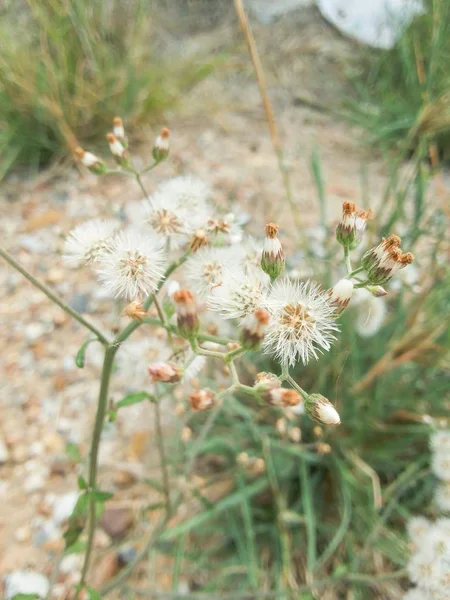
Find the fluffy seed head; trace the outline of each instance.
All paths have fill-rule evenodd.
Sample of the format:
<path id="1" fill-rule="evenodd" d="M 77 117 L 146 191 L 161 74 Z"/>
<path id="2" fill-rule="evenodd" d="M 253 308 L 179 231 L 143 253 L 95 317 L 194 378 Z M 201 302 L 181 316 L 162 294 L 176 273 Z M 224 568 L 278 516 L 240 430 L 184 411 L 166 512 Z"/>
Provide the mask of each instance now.
<path id="1" fill-rule="evenodd" d="M 116 235 L 111 244 L 111 251 L 107 254 L 102 256 L 99 262 L 98 275 L 106 290 L 116 297 L 131 298 L 136 298 L 142 295 L 146 296 L 155 291 L 164 274 L 166 263 L 166 257 L 159 240 L 154 239 L 138 230 L 130 229 Z"/>
<path id="2" fill-rule="evenodd" d="M 300 359 L 306 365 L 312 356 L 317 359 L 319 353 L 329 350 L 334 339 L 333 331 L 339 331 L 334 319 L 335 309 L 327 294 L 322 291 L 317 284 L 310 282 L 299 282 L 286 279 L 275 283 L 265 301 L 264 305 L 271 317 L 269 327 L 262 346 L 266 352 L 274 354 L 281 364 L 288 364 L 292 366 Z"/>
<path id="3" fill-rule="evenodd" d="M 194 392 L 188 397 L 189 404 L 193 410 L 198 411 L 206 410 L 212 408 L 215 402 L 215 395 L 211 390 L 207 389 L 202 389 Z"/>
<path id="4" fill-rule="evenodd" d="M 450 453 L 446 452 L 435 452 L 432 457 L 432 461 L 431 465 L 434 473 L 439 479 L 446 482 L 450 482 Z"/>
<path id="5" fill-rule="evenodd" d="M 450 513 L 450 482 L 443 482 L 436 487 L 434 499 L 437 506 L 442 512 L 446 513 Z"/>
<path id="6" fill-rule="evenodd" d="M 431 523 L 426 518 L 422 517 L 414 517 L 410 519 L 407 525 L 407 530 L 410 538 L 415 545 L 419 547 L 423 544 L 425 539 L 428 535 L 431 529 Z"/>
<path id="7" fill-rule="evenodd" d="M 248 315 L 253 313 L 262 306 L 264 299 L 264 294 L 267 287 L 267 276 L 259 269 L 249 268 L 245 270 L 239 267 L 234 269 L 227 267 L 223 271 L 222 278 L 219 284 L 215 285 L 211 291 L 207 302 L 208 308 L 214 311 L 218 311 L 225 319 L 241 319 Z"/>
<path id="8" fill-rule="evenodd" d="M 308 396 L 305 402 L 305 411 L 311 419 L 325 425 L 340 425 L 340 418 L 338 413 L 332 404 L 323 396 L 319 394 L 313 394 Z"/>
<path id="9" fill-rule="evenodd" d="M 450 430 L 440 430 L 433 433 L 430 438 L 430 447 L 432 451 L 437 452 L 443 453 L 448 452 L 450 455 Z"/>
<path id="10" fill-rule="evenodd" d="M 228 263 L 234 253 L 227 248 L 206 247 L 201 249 L 188 259 L 186 266 L 186 273 L 188 280 L 193 284 L 198 295 L 203 298 L 206 298 L 212 288 L 216 285 L 220 284 L 222 278 L 224 266 Z"/>
<path id="11" fill-rule="evenodd" d="M 113 235 L 117 226 L 115 222 L 110 220 L 92 219 L 78 226 L 70 233 L 65 242 L 64 253 L 64 261 L 77 265 L 83 264 L 92 265 L 98 262 L 103 255 L 111 251 Z"/>

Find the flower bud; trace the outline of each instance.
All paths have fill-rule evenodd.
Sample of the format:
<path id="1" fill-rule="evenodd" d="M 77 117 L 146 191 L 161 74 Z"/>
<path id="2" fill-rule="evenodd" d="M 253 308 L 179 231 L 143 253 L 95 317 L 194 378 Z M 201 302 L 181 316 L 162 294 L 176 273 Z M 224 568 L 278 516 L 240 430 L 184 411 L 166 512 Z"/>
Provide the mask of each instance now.
<path id="1" fill-rule="evenodd" d="M 162 128 L 160 133 L 156 139 L 154 145 L 152 153 L 153 158 L 156 162 L 160 162 L 166 159 L 169 153 L 169 140 L 170 132 L 168 128 Z"/>
<path id="2" fill-rule="evenodd" d="M 349 248 L 356 242 L 356 207 L 354 203 L 350 202 L 343 202 L 343 212 L 341 220 L 338 224 L 336 230 L 336 239 L 343 247 Z"/>
<path id="3" fill-rule="evenodd" d="M 123 314 L 132 319 L 137 321 L 141 321 L 147 316 L 147 312 L 144 308 L 144 303 L 140 301 L 134 301 L 125 307 Z"/>
<path id="4" fill-rule="evenodd" d="M 378 285 L 373 285 L 375 286 L 366 286 L 365 290 L 366 289 L 375 297 L 382 297 L 386 295 L 388 293 L 382 286 Z"/>
<path id="5" fill-rule="evenodd" d="M 320 394 L 310 394 L 305 401 L 305 411 L 311 419 L 325 425 L 340 425 L 340 418 L 338 413 L 332 404 L 325 397 Z"/>
<path id="6" fill-rule="evenodd" d="M 109 133 L 106 137 L 108 141 L 111 152 L 115 159 L 117 163 L 122 165 L 127 163 L 127 150 L 123 145 L 116 137 L 113 133 Z"/>
<path id="7" fill-rule="evenodd" d="M 96 156 L 93 153 L 87 152 L 80 147 L 75 148 L 75 154 L 80 160 L 82 164 L 88 168 L 93 172 L 97 174 L 102 174 L 106 172 L 106 167 L 104 163 Z"/>
<path id="8" fill-rule="evenodd" d="M 278 388 L 267 389 L 263 389 L 261 395 L 262 399 L 266 402 L 272 406 L 281 408 L 285 408 L 295 406 L 299 404 L 302 399 L 299 393 L 292 389 L 277 387 Z"/>
<path id="9" fill-rule="evenodd" d="M 165 290 L 166 292 L 163 298 L 162 305 L 165 313 L 169 319 L 174 315 L 175 309 L 173 297 L 174 293 L 180 289 L 180 284 L 175 280 L 170 280 L 167 284 Z"/>
<path id="10" fill-rule="evenodd" d="M 337 282 L 333 288 L 328 291 L 329 298 L 330 302 L 335 308 L 335 314 L 341 314 L 345 309 L 348 305 L 352 296 L 354 287 L 353 282 L 349 279 L 344 278 Z"/>
<path id="11" fill-rule="evenodd" d="M 413 254 L 409 253 L 403 253 L 400 248 L 401 238 L 395 235 L 391 235 L 383 240 L 375 247 L 366 252 L 362 258 L 361 263 L 363 267 L 367 272 L 367 277 L 371 286 L 380 286 L 390 280 L 395 273 L 413 262 L 414 258 Z"/>
<path id="12" fill-rule="evenodd" d="M 264 272 L 269 275 L 272 280 L 274 280 L 284 271 L 285 265 L 285 259 L 283 250 L 280 242 L 277 236 L 278 232 L 278 226 L 274 223 L 268 223 L 265 228 L 266 232 L 266 236 L 263 248 L 261 262 L 261 267 Z"/>
<path id="13" fill-rule="evenodd" d="M 248 315 L 244 320 L 242 324 L 242 329 L 240 339 L 243 348 L 250 350 L 257 350 L 265 336 L 269 320 L 269 313 L 263 309 L 260 308 L 255 311 L 255 313 Z"/>
<path id="14" fill-rule="evenodd" d="M 113 133 L 117 140 L 126 148 L 128 144 L 127 145 L 127 140 L 122 119 L 119 117 L 115 117 L 113 120 Z"/>
<path id="15" fill-rule="evenodd" d="M 210 409 L 214 405 L 215 401 L 215 395 L 211 390 L 207 389 L 201 389 L 192 393 L 188 398 L 191 408 L 196 411 L 200 411 Z"/>
<path id="16" fill-rule="evenodd" d="M 255 386 L 266 386 L 269 388 L 281 387 L 281 382 L 275 374 L 265 372 L 261 372 L 257 374 L 255 382 Z"/>
<path id="17" fill-rule="evenodd" d="M 153 382 L 171 383 L 175 383 L 179 382 L 183 378 L 184 372 L 182 367 L 174 363 L 155 362 L 148 366 L 148 372 Z"/>
<path id="18" fill-rule="evenodd" d="M 355 221 L 355 238 L 350 246 L 350 250 L 357 248 L 363 238 L 367 225 L 367 221 L 372 218 L 372 211 L 370 210 L 368 211 L 360 210 L 356 212 Z"/>
<path id="19" fill-rule="evenodd" d="M 177 323 L 179 333 L 184 337 L 188 339 L 194 339 L 199 329 L 199 321 L 193 294 L 192 292 L 186 289 L 180 289 L 173 294 L 173 299 L 176 305 Z"/>

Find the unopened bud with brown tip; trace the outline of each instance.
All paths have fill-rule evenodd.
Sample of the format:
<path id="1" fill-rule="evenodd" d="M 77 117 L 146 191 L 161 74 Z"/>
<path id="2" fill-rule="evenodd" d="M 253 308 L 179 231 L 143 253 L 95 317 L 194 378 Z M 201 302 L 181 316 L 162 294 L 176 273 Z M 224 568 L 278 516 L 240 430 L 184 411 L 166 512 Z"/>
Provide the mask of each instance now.
<path id="1" fill-rule="evenodd" d="M 280 408 L 285 408 L 295 406 L 299 404 L 302 400 L 302 398 L 298 392 L 292 389 L 289 389 L 280 387 L 267 390 L 267 389 L 262 392 L 262 399 L 266 402 L 272 406 Z"/>
<path id="2" fill-rule="evenodd" d="M 122 118 L 120 117 L 115 117 L 113 120 L 113 133 L 117 140 L 126 148 L 128 144 L 127 145 L 127 140 L 124 127 Z"/>
<path id="3" fill-rule="evenodd" d="M 305 412 L 311 419 L 322 424 L 331 425 L 340 425 L 340 417 L 334 406 L 325 397 L 320 394 L 310 394 L 305 401 Z"/>
<path id="4" fill-rule="evenodd" d="M 215 404 L 215 394 L 212 390 L 206 389 L 201 389 L 192 393 L 188 398 L 189 403 L 191 407 L 194 411 L 201 411 L 209 409 Z"/>
<path id="5" fill-rule="evenodd" d="M 177 322 L 178 330 L 181 336 L 187 339 L 194 339 L 198 333 L 199 327 L 199 322 L 194 297 L 191 291 L 186 289 L 180 289 L 173 294 L 173 299 L 175 303 L 176 307 Z"/>
<path id="6" fill-rule="evenodd" d="M 354 287 L 353 282 L 349 279 L 344 278 L 337 282 L 334 287 L 329 290 L 328 293 L 329 299 L 335 310 L 335 313 L 339 315 L 343 312 L 348 305 L 352 296 Z"/>
<path id="7" fill-rule="evenodd" d="M 369 208 L 369 211 L 359 210 L 356 213 L 354 224 L 355 224 L 355 237 L 354 241 L 350 244 L 350 250 L 357 248 L 362 240 L 367 227 L 367 223 L 372 217 L 372 212 Z"/>
<path id="8" fill-rule="evenodd" d="M 344 202 L 342 208 L 342 217 L 336 228 L 336 238 L 339 243 L 346 248 L 350 248 L 355 243 L 356 237 L 356 205 L 352 202 Z"/>
<path id="9" fill-rule="evenodd" d="M 124 315 L 136 321 L 142 322 L 145 317 L 147 316 L 147 312 L 144 307 L 144 303 L 140 301 L 134 301 L 125 307 L 123 313 Z"/>
<path id="10" fill-rule="evenodd" d="M 168 128 L 164 127 L 156 139 L 153 147 L 152 156 L 156 162 L 160 162 L 164 160 L 168 157 L 170 145 L 169 141 L 170 133 Z"/>
<path id="11" fill-rule="evenodd" d="M 120 141 L 116 137 L 113 133 L 108 133 L 106 137 L 109 144 L 110 150 L 113 156 L 118 163 L 122 165 L 126 163 L 127 153 L 126 149 Z"/>
<path id="12" fill-rule="evenodd" d="M 265 228 L 266 232 L 266 236 L 263 248 L 261 262 L 261 267 L 264 272 L 269 275 L 272 281 L 276 279 L 284 270 L 285 266 L 285 259 L 283 250 L 280 242 L 278 238 L 278 226 L 274 223 L 268 223 Z"/>
<path id="13" fill-rule="evenodd" d="M 77 157 L 84 166 L 88 168 L 93 172 L 97 174 L 102 174 L 106 172 L 106 167 L 104 163 L 97 156 L 90 152 L 85 151 L 82 147 L 77 147 L 74 152 Z"/>
<path id="14" fill-rule="evenodd" d="M 264 338 L 268 325 L 270 316 L 268 312 L 261 308 L 256 310 L 253 314 L 249 314 L 244 320 L 242 324 L 242 329 L 240 339 L 243 348 L 250 350 L 257 350 Z"/>
<path id="15" fill-rule="evenodd" d="M 374 285 L 372 286 L 366 286 L 365 290 L 366 289 L 375 297 L 382 297 L 388 294 L 388 293 L 382 286 L 378 285 Z"/>

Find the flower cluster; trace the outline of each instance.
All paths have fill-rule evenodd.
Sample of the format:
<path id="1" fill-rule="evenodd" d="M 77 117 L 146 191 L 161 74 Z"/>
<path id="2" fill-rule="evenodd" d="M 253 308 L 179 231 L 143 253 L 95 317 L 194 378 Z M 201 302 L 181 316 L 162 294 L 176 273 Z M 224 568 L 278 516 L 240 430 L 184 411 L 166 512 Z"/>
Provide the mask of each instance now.
<path id="1" fill-rule="evenodd" d="M 342 219 L 336 228 L 336 239 L 343 247 L 347 274 L 330 289 L 324 289 L 315 281 L 294 279 L 285 274 L 286 257 L 278 233 L 278 224 L 270 222 L 265 227 L 266 236 L 263 244 L 248 236 L 232 213 L 222 214 L 211 201 L 212 192 L 209 185 L 193 176 L 180 175 L 162 183 L 150 194 L 146 192 L 141 176 L 168 157 L 170 130 L 163 128 L 154 145 L 152 154 L 154 163 L 140 172 L 135 171 L 123 122 L 117 117 L 107 138 L 111 153 L 118 166 L 111 172 L 104 162 L 91 153 L 78 148 L 75 155 L 94 173 L 125 172 L 135 177 L 146 197 L 140 204 L 130 203 L 124 211 L 128 220 L 120 230 L 114 221 L 94 220 L 76 227 L 66 240 L 65 258 L 75 265 L 85 264 L 93 268 L 105 290 L 112 296 L 130 301 L 122 313 L 139 324 L 151 321 L 166 330 L 172 351 L 156 357 L 147 368 L 151 383 L 173 384 L 188 380 L 198 354 L 204 361 L 209 356 L 223 360 L 233 380 L 230 390 L 242 389 L 261 401 L 278 408 L 301 406 L 304 413 L 317 422 L 329 425 L 339 425 L 340 417 L 333 405 L 319 393 L 308 394 L 292 378 L 288 371 L 299 362 L 305 364 L 330 350 L 339 332 L 338 318 L 350 304 L 355 291 L 375 297 L 386 294 L 381 284 L 389 280 L 395 272 L 412 261 L 412 254 L 400 251 L 400 238 L 392 235 L 364 254 L 359 267 L 353 271 L 350 265 L 350 253 L 362 240 L 370 212 L 358 210 L 352 202 L 344 202 Z M 281 376 L 272 375 L 252 387 L 240 385 L 234 361 L 248 352 L 260 350 L 275 357 L 281 368 Z M 224 321 L 232 321 L 238 329 L 238 335 L 226 342 L 226 352 L 221 340 L 205 339 L 203 324 L 206 314 L 215 314 Z M 199 389 L 189 395 L 189 404 L 194 411 L 210 409 L 216 402 L 216 392 Z M 157 310 L 159 320 L 148 318 L 148 310 L 152 304 Z M 163 285 L 165 294 L 161 304 L 157 297 Z M 168 278 L 178 268 L 176 279 Z"/>

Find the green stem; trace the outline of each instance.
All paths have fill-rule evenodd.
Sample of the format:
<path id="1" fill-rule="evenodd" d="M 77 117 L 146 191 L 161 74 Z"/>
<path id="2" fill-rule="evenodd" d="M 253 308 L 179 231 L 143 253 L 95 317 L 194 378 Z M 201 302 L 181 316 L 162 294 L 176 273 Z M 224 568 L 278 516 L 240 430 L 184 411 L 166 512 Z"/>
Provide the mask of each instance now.
<path id="1" fill-rule="evenodd" d="M 107 346 L 105 353 L 101 377 L 100 389 L 89 458 L 89 475 L 88 484 L 90 493 L 89 496 L 89 512 L 88 535 L 86 550 L 80 581 L 75 598 L 77 600 L 86 583 L 86 579 L 89 568 L 93 545 L 96 523 L 96 502 L 95 495 L 98 466 L 98 456 L 101 434 L 108 401 L 108 395 L 109 383 L 115 356 L 118 346 Z"/>
<path id="2" fill-rule="evenodd" d="M 36 287 L 42 291 L 48 298 L 76 320 L 82 325 L 96 335 L 99 341 L 104 345 L 108 345 L 109 341 L 99 330 L 80 314 L 62 301 L 57 295 L 44 284 L 38 280 L 16 261 L 5 249 L 0 247 L 0 255 L 14 268 Z"/>
<path id="3" fill-rule="evenodd" d="M 235 341 L 230 339 L 216 336 L 204 333 L 198 333 L 197 336 L 197 340 L 201 342 L 204 341 L 210 341 L 219 345 L 225 346 L 229 344 L 236 343 Z M 178 328 L 174 325 L 166 324 L 159 320 L 154 318 L 146 317 L 142 321 L 147 324 L 165 328 L 172 333 L 179 335 Z"/>
<path id="4" fill-rule="evenodd" d="M 137 172 L 135 172 L 135 177 L 138 184 L 146 200 L 147 199 L 151 204 L 150 198 L 144 186 L 141 178 L 139 173 Z"/>
<path id="5" fill-rule="evenodd" d="M 143 169 L 140 173 L 140 175 L 141 175 L 150 171 L 160 164 L 161 161 L 155 161 L 155 162 Z"/>
<path id="6" fill-rule="evenodd" d="M 304 399 L 306 399 L 309 395 L 306 391 L 302 389 L 290 375 L 287 375 L 286 380 L 294 389 L 299 392 Z"/>
<path id="7" fill-rule="evenodd" d="M 224 361 L 227 362 L 231 362 L 236 358 L 246 352 L 246 348 L 240 347 L 238 348 L 230 351 L 224 355 Z"/>
<path id="8" fill-rule="evenodd" d="M 359 267 L 348 274 L 349 279 L 350 278 L 354 277 L 359 273 L 363 271 L 364 271 L 364 267 L 360 267 L 362 266 Z"/>
<path id="9" fill-rule="evenodd" d="M 159 403 L 160 399 L 154 404 L 155 411 L 156 439 L 160 460 L 160 465 L 163 477 L 163 487 L 166 504 L 166 512 L 169 517 L 172 515 L 172 510 L 170 494 L 170 483 L 164 444 L 164 439 L 161 420 L 161 415 Z"/>
<path id="10" fill-rule="evenodd" d="M 352 268 L 350 254 L 348 247 L 344 247 L 344 258 L 347 271 L 347 272 L 349 276 L 351 272 L 352 274 Z"/>

